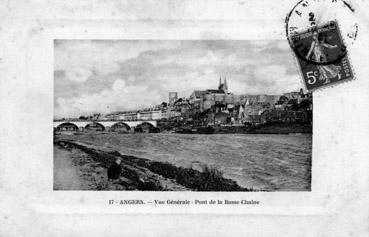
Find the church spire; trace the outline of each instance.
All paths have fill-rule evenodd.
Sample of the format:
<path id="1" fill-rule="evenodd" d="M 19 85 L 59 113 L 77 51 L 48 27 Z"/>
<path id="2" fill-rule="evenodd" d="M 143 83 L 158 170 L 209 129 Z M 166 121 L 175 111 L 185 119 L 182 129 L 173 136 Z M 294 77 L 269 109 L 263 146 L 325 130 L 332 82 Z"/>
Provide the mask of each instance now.
<path id="1" fill-rule="evenodd" d="M 228 89 L 226 77 L 225 76 L 224 83 L 224 90 L 226 90 L 227 92 Z"/>
<path id="2" fill-rule="evenodd" d="M 222 84 L 221 81 L 221 75 L 219 78 L 219 84 L 218 88 L 220 88 Z"/>

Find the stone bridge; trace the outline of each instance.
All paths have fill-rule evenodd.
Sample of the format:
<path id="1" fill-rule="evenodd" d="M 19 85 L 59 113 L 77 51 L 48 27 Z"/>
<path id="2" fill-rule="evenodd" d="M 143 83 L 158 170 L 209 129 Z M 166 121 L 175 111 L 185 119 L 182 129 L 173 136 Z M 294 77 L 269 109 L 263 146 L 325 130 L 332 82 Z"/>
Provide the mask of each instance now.
<path id="1" fill-rule="evenodd" d="M 133 121 L 113 120 L 115 121 L 105 120 L 97 120 L 93 121 L 79 120 L 65 120 L 61 121 L 54 121 L 53 123 L 54 129 L 58 129 L 64 126 L 72 126 L 78 129 L 82 130 L 88 127 L 89 126 L 99 126 L 104 130 L 111 130 L 109 129 L 115 126 L 124 126 L 128 129 L 126 130 L 131 130 L 135 128 L 135 127 L 142 126 L 157 127 L 157 121 L 153 120 L 146 121 L 142 120 Z"/>

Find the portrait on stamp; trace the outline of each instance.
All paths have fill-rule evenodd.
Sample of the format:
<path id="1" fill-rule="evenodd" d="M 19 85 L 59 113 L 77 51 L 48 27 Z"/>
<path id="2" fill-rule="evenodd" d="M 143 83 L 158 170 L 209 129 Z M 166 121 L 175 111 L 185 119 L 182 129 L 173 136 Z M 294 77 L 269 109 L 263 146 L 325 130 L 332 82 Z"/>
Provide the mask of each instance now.
<path id="1" fill-rule="evenodd" d="M 350 62 L 349 62 L 347 50 L 340 34 L 338 26 L 336 22 L 332 21 L 332 22 L 316 27 L 311 28 L 304 32 L 293 34 L 291 37 L 292 46 L 296 55 L 304 81 L 305 85 L 308 90 L 313 90 L 325 86 L 347 81 L 353 79 L 353 73 Z"/>

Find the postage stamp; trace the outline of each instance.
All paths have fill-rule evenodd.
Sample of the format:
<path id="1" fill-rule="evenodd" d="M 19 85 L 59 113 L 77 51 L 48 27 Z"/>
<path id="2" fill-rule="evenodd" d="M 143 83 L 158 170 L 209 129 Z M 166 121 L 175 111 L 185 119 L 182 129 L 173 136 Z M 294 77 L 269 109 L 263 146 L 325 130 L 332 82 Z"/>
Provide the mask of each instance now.
<path id="1" fill-rule="evenodd" d="M 301 0 L 295 5 L 287 15 L 286 20 L 286 35 L 293 53 L 295 54 L 297 63 L 300 68 L 301 77 L 307 89 L 311 91 L 320 88 L 347 81 L 354 78 L 354 73 L 347 53 L 354 44 L 357 38 L 359 28 L 355 16 L 355 9 L 351 4 L 344 0 L 329 1 L 327 0 Z"/>
<path id="2" fill-rule="evenodd" d="M 354 77 L 353 71 L 347 53 L 347 49 L 343 41 L 338 25 L 336 21 L 332 21 L 319 26 L 314 26 L 304 31 L 292 34 L 290 37 L 290 44 L 295 54 L 296 54 L 301 74 L 307 90 L 315 90 L 327 86 L 353 79 Z"/>

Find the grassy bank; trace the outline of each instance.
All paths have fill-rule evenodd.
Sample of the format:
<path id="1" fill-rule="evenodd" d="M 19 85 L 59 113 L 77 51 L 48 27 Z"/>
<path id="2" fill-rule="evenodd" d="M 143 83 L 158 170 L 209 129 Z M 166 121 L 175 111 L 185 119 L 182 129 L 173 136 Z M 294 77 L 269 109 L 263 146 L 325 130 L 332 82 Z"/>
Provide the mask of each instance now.
<path id="1" fill-rule="evenodd" d="M 133 156 L 123 155 L 116 151 L 110 152 L 98 150 L 86 145 L 64 140 L 57 140 L 53 142 L 61 148 L 70 149 L 78 149 L 89 155 L 93 160 L 100 163 L 103 167 L 108 168 L 115 160 L 118 156 L 122 158 L 122 178 L 119 184 L 123 186 L 125 190 L 155 190 L 159 191 L 174 190 L 212 191 L 257 191 L 250 189 L 241 187 L 233 180 L 224 178 L 222 173 L 217 169 L 206 167 L 201 171 L 196 170 L 189 168 L 178 167 L 166 162 L 159 162 Z"/>

